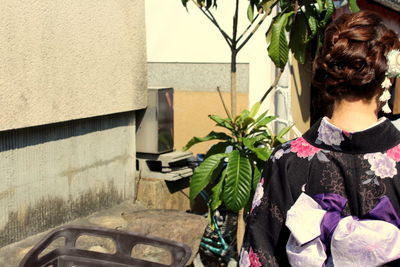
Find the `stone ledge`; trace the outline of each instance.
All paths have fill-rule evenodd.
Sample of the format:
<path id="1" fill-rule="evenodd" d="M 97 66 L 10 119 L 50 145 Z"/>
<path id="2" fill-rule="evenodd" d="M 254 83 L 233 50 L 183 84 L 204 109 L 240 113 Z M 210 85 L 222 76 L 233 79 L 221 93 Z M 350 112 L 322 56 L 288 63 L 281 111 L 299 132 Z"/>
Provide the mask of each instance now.
<path id="1" fill-rule="evenodd" d="M 200 216 L 179 211 L 173 210 L 147 210 L 141 203 L 137 202 L 133 204 L 128 201 L 109 209 L 95 213 L 87 217 L 78 219 L 67 224 L 97 226 L 130 231 L 169 239 L 184 243 L 191 247 L 192 251 L 192 256 L 188 264 L 192 262 L 198 250 L 199 244 L 207 223 L 206 219 Z M 0 248 L 0 261 L 3 267 L 17 267 L 24 255 L 48 233 L 53 229 L 47 231 L 27 238 L 18 242 Z M 113 253 L 113 242 L 109 240 L 103 240 L 97 241 L 86 237 L 81 239 L 81 244 L 79 247 L 106 253 Z M 141 247 L 136 250 L 136 246 L 134 250 L 134 255 L 140 254 L 140 258 L 163 263 L 168 263 L 169 255 L 165 255 L 165 251 L 153 250 L 148 247 Z"/>

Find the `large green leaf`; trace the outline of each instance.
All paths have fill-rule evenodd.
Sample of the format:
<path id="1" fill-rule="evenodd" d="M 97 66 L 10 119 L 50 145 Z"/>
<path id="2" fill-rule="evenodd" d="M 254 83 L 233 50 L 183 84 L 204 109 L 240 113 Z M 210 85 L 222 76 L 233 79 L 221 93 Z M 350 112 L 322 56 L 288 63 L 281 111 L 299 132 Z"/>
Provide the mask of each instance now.
<path id="1" fill-rule="evenodd" d="M 257 128 L 264 127 L 269 123 L 276 119 L 278 117 L 274 116 L 267 116 L 263 118 L 256 123 L 254 124 L 254 128 Z"/>
<path id="2" fill-rule="evenodd" d="M 245 120 L 244 119 L 248 117 L 249 117 L 250 111 L 245 109 L 240 113 L 240 115 L 239 119 Z"/>
<path id="3" fill-rule="evenodd" d="M 257 158 L 263 161 L 267 161 L 270 156 L 272 152 L 267 148 L 265 147 L 260 147 L 252 149 L 251 149 L 257 156 Z"/>
<path id="4" fill-rule="evenodd" d="M 262 169 L 260 168 L 261 167 L 255 166 L 253 170 L 253 173 L 252 188 L 254 192 L 261 178 L 262 173 Z"/>
<path id="5" fill-rule="evenodd" d="M 231 130 L 233 129 L 233 127 L 230 119 L 228 118 L 222 118 L 217 115 L 209 115 L 208 117 L 217 123 L 217 126 L 223 127 L 228 129 Z"/>
<path id="6" fill-rule="evenodd" d="M 211 131 L 207 136 L 200 138 L 202 137 L 194 137 L 181 149 L 184 151 L 188 150 L 189 148 L 198 143 L 213 140 L 221 140 L 230 141 L 231 139 L 231 137 L 226 134 L 222 132 L 217 132 Z"/>
<path id="7" fill-rule="evenodd" d="M 358 7 L 357 0 L 349 0 L 349 7 L 352 13 L 355 13 L 360 11 L 360 8 Z"/>
<path id="8" fill-rule="evenodd" d="M 268 48 L 269 55 L 272 60 L 277 67 L 283 69 L 288 61 L 288 57 L 289 49 L 287 40 L 286 36 L 286 32 L 285 28 L 288 22 L 288 19 L 293 15 L 293 11 L 285 13 L 280 14 L 277 18 L 273 23 L 271 27 L 271 42 Z"/>
<path id="9" fill-rule="evenodd" d="M 317 33 L 318 27 L 318 22 L 316 18 L 317 14 L 317 13 L 315 10 L 315 6 L 310 4 L 311 3 L 307 3 L 305 6 L 305 11 L 304 13 L 307 19 L 309 27 L 311 31 L 311 35 L 313 36 Z"/>
<path id="10" fill-rule="evenodd" d="M 251 150 L 251 149 L 255 148 L 254 145 L 255 142 L 257 141 L 256 138 L 243 138 L 242 141 L 245 146 L 246 147 Z"/>
<path id="11" fill-rule="evenodd" d="M 277 137 L 281 138 L 291 130 L 294 125 L 293 123 L 292 125 L 285 127 L 282 129 L 280 131 L 277 136 Z"/>
<path id="12" fill-rule="evenodd" d="M 334 0 L 326 0 L 325 4 L 326 6 L 326 12 L 324 17 L 322 21 L 320 22 L 321 26 L 321 27 L 325 27 L 326 24 L 330 21 L 332 16 L 335 12 L 335 7 L 333 1 Z"/>
<path id="13" fill-rule="evenodd" d="M 295 19 L 294 23 L 291 29 L 290 39 L 289 46 L 293 53 L 296 59 L 302 64 L 306 63 L 305 62 L 306 51 L 309 33 L 309 31 L 307 25 L 307 21 L 306 17 L 303 12 L 298 12 Z"/>
<path id="14" fill-rule="evenodd" d="M 187 2 L 190 0 L 181 0 L 182 3 L 185 8 L 187 8 Z"/>
<path id="15" fill-rule="evenodd" d="M 204 160 L 195 170 L 191 179 L 190 184 L 190 198 L 191 204 L 196 196 L 211 182 L 220 175 L 222 168 L 223 163 L 222 159 L 228 155 L 224 153 L 219 153 L 221 154 L 216 154 L 209 157 Z"/>
<path id="16" fill-rule="evenodd" d="M 253 21 L 254 15 L 254 5 L 250 2 L 248 6 L 247 13 L 247 17 L 249 21 Z"/>
<path id="17" fill-rule="evenodd" d="M 213 187 L 211 191 L 212 191 L 210 207 L 212 211 L 214 211 L 220 206 L 222 202 L 221 197 L 223 186 L 225 180 L 226 174 L 226 170 L 225 168 L 221 175 L 219 182 Z"/>
<path id="18" fill-rule="evenodd" d="M 272 28 L 273 22 L 272 22 L 269 27 L 265 35 L 265 39 L 268 46 L 271 42 L 272 36 Z"/>
<path id="19" fill-rule="evenodd" d="M 243 144 L 248 148 L 255 148 L 254 144 L 261 141 L 265 139 L 265 136 L 264 136 L 260 134 L 259 135 L 252 137 L 250 137 L 242 138 Z"/>
<path id="20" fill-rule="evenodd" d="M 278 0 L 263 0 L 260 4 L 259 6 L 263 9 L 263 11 L 269 15 L 270 14 L 271 14 L 273 8 L 278 2 Z"/>
<path id="21" fill-rule="evenodd" d="M 208 9 L 212 6 L 213 2 L 213 0 L 207 0 L 206 3 L 206 9 Z"/>
<path id="22" fill-rule="evenodd" d="M 318 14 L 319 14 L 323 11 L 324 7 L 324 4 L 322 0 L 316 0 L 317 2 L 318 9 L 316 10 L 318 10 Z"/>
<path id="23" fill-rule="evenodd" d="M 224 153 L 226 149 L 230 144 L 229 142 L 220 142 L 218 143 L 213 145 L 207 152 L 205 156 L 206 159 L 208 157 L 215 154 Z"/>
<path id="24" fill-rule="evenodd" d="M 238 115 L 235 121 L 238 126 L 242 129 L 243 129 L 249 124 L 255 120 L 248 115 L 250 115 L 250 111 L 245 109 Z"/>
<path id="25" fill-rule="evenodd" d="M 250 117 L 249 117 L 245 119 L 241 125 L 241 129 L 244 130 L 248 129 L 248 126 L 253 123 L 254 123 L 254 119 Z"/>
<path id="26" fill-rule="evenodd" d="M 264 112 L 256 118 L 253 124 L 253 125 L 257 123 L 263 119 L 266 115 L 268 112 L 269 111 L 266 111 Z"/>
<path id="27" fill-rule="evenodd" d="M 227 168 L 227 175 L 225 181 L 225 185 L 223 189 L 223 201 L 226 207 L 231 210 L 236 212 L 243 208 L 246 204 L 250 196 L 252 175 L 251 170 L 250 160 L 243 155 L 237 150 L 235 150 L 230 153 Z"/>
<path id="28" fill-rule="evenodd" d="M 261 104 L 261 101 L 260 103 L 259 101 L 255 103 L 252 107 L 250 111 L 249 116 L 250 118 L 254 118 L 258 112 L 260 108 Z"/>

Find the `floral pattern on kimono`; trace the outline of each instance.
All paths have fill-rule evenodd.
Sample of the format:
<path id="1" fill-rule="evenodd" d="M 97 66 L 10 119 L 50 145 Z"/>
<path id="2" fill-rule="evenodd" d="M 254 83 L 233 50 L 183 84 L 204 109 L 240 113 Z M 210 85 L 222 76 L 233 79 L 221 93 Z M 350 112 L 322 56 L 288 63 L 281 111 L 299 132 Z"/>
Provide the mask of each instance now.
<path id="1" fill-rule="evenodd" d="M 290 266 L 285 249 L 290 233 L 289 229 L 285 225 L 287 212 L 302 192 L 302 187 L 306 183 L 305 192 L 311 196 L 327 193 L 333 193 L 345 197 L 348 201 L 343 211 L 345 215 L 361 216 L 371 209 L 383 195 L 388 197 L 396 211 L 400 212 L 400 200 L 398 196 L 400 192 L 400 133 L 389 120 L 385 119 L 365 130 L 351 133 L 344 131 L 333 125 L 325 118 L 320 120 L 311 127 L 302 137 L 292 140 L 277 147 L 266 164 L 262 176 L 262 182 L 257 188 L 258 193 L 254 197 L 251 213 L 247 216 L 243 251 L 254 253 L 262 266 Z M 243 260 L 240 266 L 246 266 L 247 260 Z M 255 267 L 258 262 L 254 260 Z"/>

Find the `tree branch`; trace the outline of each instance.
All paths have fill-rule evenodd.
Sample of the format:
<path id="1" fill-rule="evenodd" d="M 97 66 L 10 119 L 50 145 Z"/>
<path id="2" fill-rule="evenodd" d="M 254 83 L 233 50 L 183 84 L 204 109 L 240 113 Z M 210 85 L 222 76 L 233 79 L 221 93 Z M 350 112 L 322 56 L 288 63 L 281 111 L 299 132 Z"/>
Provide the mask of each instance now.
<path id="1" fill-rule="evenodd" d="M 254 34 L 259 28 L 265 19 L 267 18 L 268 14 L 269 13 L 265 13 L 261 19 L 257 24 L 253 30 L 247 37 L 240 45 L 237 50 L 239 52 L 244 45 L 249 41 Z"/>
<path id="2" fill-rule="evenodd" d="M 230 113 L 222 96 L 222 94 L 220 90 L 220 88 L 221 87 L 217 86 L 217 90 L 219 94 L 219 96 L 223 105 L 225 112 L 230 120 L 231 119 L 232 119 L 230 115 Z"/>
<path id="3" fill-rule="evenodd" d="M 239 0 L 236 0 L 236 4 L 234 17 L 233 18 L 233 32 L 232 41 L 233 49 L 236 49 L 237 39 L 237 35 L 238 21 L 239 11 L 238 13 L 239 7 Z"/>
<path id="4" fill-rule="evenodd" d="M 227 34 L 226 33 L 219 25 L 217 21 L 213 15 L 208 9 L 207 11 L 206 11 L 211 18 L 214 24 L 219 30 L 226 40 L 231 47 L 232 44 L 232 38 Z"/>
<path id="5" fill-rule="evenodd" d="M 217 21 L 210 11 L 205 11 L 202 7 L 196 0 L 192 0 L 192 1 L 201 11 L 218 29 L 223 36 L 226 41 L 231 48 L 232 46 L 232 38 L 229 37 L 226 33 L 219 25 Z"/>
<path id="6" fill-rule="evenodd" d="M 259 16 L 260 13 L 257 13 L 256 17 L 253 19 L 246 29 L 240 36 L 237 40 L 237 42 L 239 42 L 241 38 L 245 35 L 252 26 Z"/>
<path id="7" fill-rule="evenodd" d="M 279 69 L 279 71 L 275 78 L 274 82 L 273 83 L 266 92 L 260 100 L 261 104 L 262 103 L 272 90 L 277 86 L 281 76 L 284 70 L 283 69 Z"/>

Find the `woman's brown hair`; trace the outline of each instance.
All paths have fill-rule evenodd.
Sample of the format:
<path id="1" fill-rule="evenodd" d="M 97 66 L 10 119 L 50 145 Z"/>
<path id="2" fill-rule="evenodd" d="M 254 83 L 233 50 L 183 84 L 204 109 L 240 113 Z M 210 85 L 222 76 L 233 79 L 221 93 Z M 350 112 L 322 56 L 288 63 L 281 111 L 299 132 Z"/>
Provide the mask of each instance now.
<path id="1" fill-rule="evenodd" d="M 387 69 L 387 64 L 386 55 L 390 50 L 400 48 L 400 43 L 398 37 L 395 32 L 386 27 L 379 16 L 371 12 L 362 11 L 354 14 L 344 14 L 338 18 L 328 26 L 325 32 L 325 39 L 319 55 L 314 62 L 314 68 L 313 86 L 321 90 L 322 94 L 330 100 L 337 100 L 348 97 L 360 99 L 370 99 L 382 91 L 381 84 L 385 77 L 385 73 Z"/>

